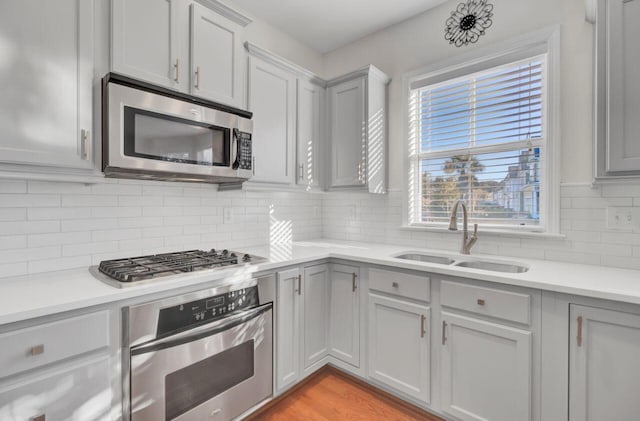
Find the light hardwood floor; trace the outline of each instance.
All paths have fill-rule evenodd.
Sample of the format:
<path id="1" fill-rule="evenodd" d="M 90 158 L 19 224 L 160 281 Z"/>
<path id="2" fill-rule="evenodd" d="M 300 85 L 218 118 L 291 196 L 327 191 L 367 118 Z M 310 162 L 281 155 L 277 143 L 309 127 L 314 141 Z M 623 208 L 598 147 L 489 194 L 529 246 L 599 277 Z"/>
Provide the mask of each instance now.
<path id="1" fill-rule="evenodd" d="M 338 421 L 342 420 L 357 421 L 407 421 L 411 420 L 434 421 L 443 421 L 442 419 L 427 413 L 369 385 L 342 373 L 333 368 L 325 367 L 301 385 L 248 418 L 251 421 Z"/>

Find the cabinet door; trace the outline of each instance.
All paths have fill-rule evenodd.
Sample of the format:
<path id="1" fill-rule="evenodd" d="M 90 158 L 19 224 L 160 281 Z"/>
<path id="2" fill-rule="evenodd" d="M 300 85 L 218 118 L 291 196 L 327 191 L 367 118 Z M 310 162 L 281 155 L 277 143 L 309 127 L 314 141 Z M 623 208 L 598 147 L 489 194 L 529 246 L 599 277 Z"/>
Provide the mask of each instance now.
<path id="1" fill-rule="evenodd" d="M 293 161 L 295 127 L 296 79 L 290 73 L 254 57 L 249 58 L 249 90 L 248 101 L 249 109 L 254 113 L 253 124 L 253 151 L 255 160 L 253 181 L 270 183 L 289 184 L 293 182 Z"/>
<path id="2" fill-rule="evenodd" d="M 640 413 L 640 401 L 637 394 L 640 389 L 640 362 L 637 358 L 640 354 L 640 316 L 632 314 L 575 305 L 571 305 L 570 364 L 570 421 L 594 421 L 599 420 L 618 421 L 637 420 Z"/>
<path id="3" fill-rule="evenodd" d="M 329 288 L 328 269 L 327 265 L 320 265 L 305 268 L 304 273 L 302 291 L 303 304 L 302 302 L 303 326 L 302 334 L 303 340 L 303 363 L 305 369 L 324 358 L 328 353 L 329 315 Z"/>
<path id="4" fill-rule="evenodd" d="M 637 80 L 637 70 L 640 66 L 640 49 L 636 43 L 640 36 L 640 27 L 637 23 L 640 19 L 640 2 L 625 0 L 607 0 L 606 5 L 606 14 L 597 18 L 606 21 L 607 35 L 606 51 L 608 79 L 607 118 L 608 118 L 607 149 L 608 154 L 607 167 L 608 172 L 640 171 L 640 143 L 639 139 L 640 127 L 640 85 Z"/>
<path id="5" fill-rule="evenodd" d="M 373 294 L 369 294 L 369 336 L 368 340 L 369 364 L 368 368 L 370 377 L 425 403 L 430 403 L 430 331 L 429 327 L 430 311 L 427 306 L 419 305 L 400 300 L 388 298 Z"/>
<path id="6" fill-rule="evenodd" d="M 0 1 L 0 38 L 2 42 L 2 64 L 0 68 L 0 125 L 0 161 L 4 162 L 93 169 L 90 132 L 92 125 L 93 29 L 93 0 L 64 0 L 54 1 L 34 0 Z"/>
<path id="7" fill-rule="evenodd" d="M 196 3 L 191 3 L 191 94 L 229 105 L 239 107 L 243 107 L 243 87 L 244 75 L 242 55 L 242 27 L 211 10 Z"/>
<path id="8" fill-rule="evenodd" d="M 182 16 L 185 6 L 185 0 L 112 0 L 112 67 L 114 71 L 155 84 L 175 89 L 186 88 L 188 79 L 188 63 L 185 57 L 188 51 L 180 51 L 180 38 L 186 30 L 186 16 Z"/>
<path id="9" fill-rule="evenodd" d="M 0 420 L 102 420 L 106 421 L 110 419 L 111 405 L 111 372 L 109 364 L 109 358 L 105 358 L 74 367 L 65 369 L 49 375 L 6 387 L 0 388 Z"/>
<path id="10" fill-rule="evenodd" d="M 442 312 L 442 341 L 442 410 L 447 413 L 462 420 L 522 421 L 531 420 L 532 344 L 531 332 L 521 330 L 476 319 Z"/>
<path id="11" fill-rule="evenodd" d="M 319 169 L 321 150 L 320 144 L 321 138 L 321 117 L 322 119 L 321 107 L 323 92 L 322 88 L 309 82 L 299 79 L 298 81 L 297 122 L 297 171 L 296 176 L 297 184 L 307 186 L 318 186 L 320 177 L 319 173 Z"/>
<path id="12" fill-rule="evenodd" d="M 359 297 L 360 293 L 359 284 L 359 267 L 335 264 L 331 267 L 330 346 L 330 354 L 339 359 L 354 366 L 359 368 L 360 340 L 360 328 Z"/>
<path id="13" fill-rule="evenodd" d="M 278 272 L 277 293 L 276 354 L 277 358 L 276 365 L 276 390 L 280 392 L 296 382 L 300 376 L 299 363 L 299 300 L 301 281 L 300 271 L 296 269 Z"/>
<path id="14" fill-rule="evenodd" d="M 361 186 L 366 183 L 366 170 L 365 166 L 366 148 L 366 127 L 364 103 L 365 99 L 365 78 L 361 78 L 339 84 L 330 88 L 331 132 L 331 187 Z"/>

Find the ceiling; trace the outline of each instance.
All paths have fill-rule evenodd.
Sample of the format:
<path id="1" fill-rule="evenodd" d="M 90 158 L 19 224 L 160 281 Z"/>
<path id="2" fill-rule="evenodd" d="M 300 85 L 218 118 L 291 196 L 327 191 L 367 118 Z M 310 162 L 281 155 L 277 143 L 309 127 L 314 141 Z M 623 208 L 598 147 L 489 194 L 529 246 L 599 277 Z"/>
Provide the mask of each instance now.
<path id="1" fill-rule="evenodd" d="M 326 53 L 381 29 L 409 18 L 445 2 L 446 0 L 290 0 L 228 0 L 229 5 L 235 5 L 249 13 L 269 23 L 321 53 Z"/>

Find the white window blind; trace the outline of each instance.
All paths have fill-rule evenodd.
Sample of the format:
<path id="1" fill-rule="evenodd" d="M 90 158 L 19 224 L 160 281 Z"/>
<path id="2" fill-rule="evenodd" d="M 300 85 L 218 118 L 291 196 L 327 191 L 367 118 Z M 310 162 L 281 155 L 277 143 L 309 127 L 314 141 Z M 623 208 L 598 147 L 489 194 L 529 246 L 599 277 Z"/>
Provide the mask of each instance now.
<path id="1" fill-rule="evenodd" d="M 467 205 L 472 219 L 483 224 L 541 226 L 541 209 L 544 204 L 545 108 L 545 87 L 546 55 L 539 55 L 535 57 L 414 89 L 410 93 L 411 152 L 413 196 L 411 205 L 414 223 L 446 222 L 456 201 L 463 200 Z"/>

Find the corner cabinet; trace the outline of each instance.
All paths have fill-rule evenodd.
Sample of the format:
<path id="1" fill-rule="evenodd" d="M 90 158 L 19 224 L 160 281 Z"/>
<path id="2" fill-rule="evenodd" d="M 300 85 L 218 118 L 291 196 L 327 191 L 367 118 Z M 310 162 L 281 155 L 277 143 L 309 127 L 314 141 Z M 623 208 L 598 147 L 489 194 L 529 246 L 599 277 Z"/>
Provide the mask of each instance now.
<path id="1" fill-rule="evenodd" d="M 571 322 L 569 343 L 570 347 L 569 355 L 570 359 L 569 380 L 570 391 L 569 398 L 569 421 L 586 421 L 607 420 L 618 421 L 638 419 L 640 412 L 640 404 L 637 393 L 640 388 L 640 364 L 637 359 L 640 354 L 640 315 L 599 308 L 577 305 L 570 305 Z"/>
<path id="2" fill-rule="evenodd" d="M 387 105 L 387 86 L 390 81 L 389 77 L 371 64 L 365 68 L 328 82 L 330 141 L 330 188 L 365 188 L 372 193 L 386 193 Z"/>
<path id="3" fill-rule="evenodd" d="M 10 40 L 3 54 L 5 61 L 0 70 L 0 124 L 2 131 L 0 142 L 0 162 L 11 164 L 22 164 L 79 169 L 93 169 L 91 141 L 92 116 L 93 40 L 94 1 L 90 0 L 61 0 L 56 2 L 42 1 L 6 1 L 0 3 L 0 34 L 4 40 Z"/>
<path id="4" fill-rule="evenodd" d="M 207 1 L 211 8 L 186 0 L 112 0 L 111 65 L 113 71 L 158 85 L 236 107 L 244 107 L 244 66 L 242 45 L 245 27 L 250 20 L 217 1 Z"/>
<path id="5" fill-rule="evenodd" d="M 354 367 L 359 367 L 360 363 L 360 290 L 359 286 L 360 268 L 356 266 L 337 264 L 332 264 L 330 274 L 331 291 L 330 296 L 330 355 Z"/>
<path id="6" fill-rule="evenodd" d="M 329 295 L 328 264 L 319 264 L 301 269 L 297 268 L 279 272 L 277 276 L 276 295 L 277 299 L 276 324 L 276 394 L 281 393 L 323 365 L 323 360 L 328 354 L 329 326 Z"/>
<path id="7" fill-rule="evenodd" d="M 640 65 L 640 51 L 636 42 L 640 37 L 640 27 L 636 24 L 640 18 L 640 2 L 625 0 L 587 0 L 591 19 L 596 25 L 595 50 L 595 129 L 595 178 L 605 180 L 609 178 L 619 179 L 623 177 L 640 177 L 640 120 L 638 116 L 640 108 L 640 86 L 637 82 L 636 72 Z"/>
<path id="8" fill-rule="evenodd" d="M 248 108 L 254 113 L 253 124 L 253 136 L 254 174 L 252 182 L 288 185 L 293 183 L 294 168 L 296 101 L 296 80 L 295 76 L 281 68 L 256 57 L 249 57 Z"/>
<path id="9" fill-rule="evenodd" d="M 318 189 L 323 187 L 324 125 L 325 81 L 303 68 L 283 58 L 252 43 L 246 42 L 245 46 L 249 55 L 248 66 L 248 107 L 254 114 L 254 129 L 253 134 L 254 144 L 255 174 L 251 181 L 257 185 L 292 188 Z"/>

